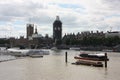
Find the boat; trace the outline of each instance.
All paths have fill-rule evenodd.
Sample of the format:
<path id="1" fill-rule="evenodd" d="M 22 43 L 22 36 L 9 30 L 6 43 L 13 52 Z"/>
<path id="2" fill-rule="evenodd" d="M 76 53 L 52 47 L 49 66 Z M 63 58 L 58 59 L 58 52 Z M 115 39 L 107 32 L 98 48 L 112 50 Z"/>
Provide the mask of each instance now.
<path id="1" fill-rule="evenodd" d="M 83 53 L 79 54 L 79 56 L 75 56 L 74 59 L 78 60 L 74 63 L 73 64 L 79 65 L 80 64 L 85 65 L 89 65 L 92 66 L 90 65 L 97 67 L 103 67 L 102 61 L 107 61 L 109 60 L 105 54 L 101 53 L 92 54 L 90 53 Z M 106 60 L 106 59 L 107 59 L 108 60 Z"/>
<path id="2" fill-rule="evenodd" d="M 86 60 L 99 61 L 105 61 L 105 59 L 95 58 L 91 58 L 85 57 L 75 56 L 74 59 L 79 59 Z M 106 60 L 109 61 L 109 59 Z"/>
<path id="3" fill-rule="evenodd" d="M 55 51 L 59 49 L 56 47 L 52 47 L 51 50 L 55 50 Z"/>
<path id="4" fill-rule="evenodd" d="M 25 49 L 13 48 L 9 48 L 8 50 L 7 48 L 7 52 L 11 55 L 16 56 L 28 56 L 33 54 L 36 53 L 43 55 L 49 55 L 49 51 L 48 50 L 34 49 Z"/>
<path id="5" fill-rule="evenodd" d="M 72 50 L 80 50 L 80 48 L 78 47 L 72 47 L 68 49 Z"/>
<path id="6" fill-rule="evenodd" d="M 44 55 L 43 51 L 39 50 L 30 50 L 28 54 L 26 54 L 30 57 L 35 58 L 43 57 L 43 53 Z"/>
<path id="7" fill-rule="evenodd" d="M 78 60 L 74 63 L 71 64 L 80 65 L 85 65 L 98 67 L 103 67 L 103 63 L 99 61 L 84 60 L 80 59 Z"/>
<path id="8" fill-rule="evenodd" d="M 101 50 L 104 52 L 113 52 L 115 50 L 106 49 Z"/>
<path id="9" fill-rule="evenodd" d="M 76 59 L 80 58 L 78 59 L 84 59 L 87 60 L 85 59 L 90 60 L 103 61 L 105 61 L 106 57 L 105 58 L 105 54 L 101 53 L 92 54 L 90 53 L 82 53 L 78 55 L 80 56 L 79 57 L 75 57 Z M 108 61 L 109 61 L 108 57 L 107 60 Z"/>
<path id="10" fill-rule="evenodd" d="M 37 49 L 31 49 L 27 54 L 28 56 L 33 57 L 43 57 L 43 55 L 49 55 L 49 51 Z"/>
<path id="11" fill-rule="evenodd" d="M 29 51 L 29 49 L 25 49 L 13 48 L 9 48 L 8 50 L 7 48 L 7 53 L 9 53 L 11 55 L 20 57 L 21 56 L 26 56 L 26 55 Z"/>
<path id="12" fill-rule="evenodd" d="M 37 54 L 39 55 L 35 54 L 33 55 L 29 55 L 30 57 L 35 58 L 42 58 L 44 56 L 42 55 L 41 55 Z"/>

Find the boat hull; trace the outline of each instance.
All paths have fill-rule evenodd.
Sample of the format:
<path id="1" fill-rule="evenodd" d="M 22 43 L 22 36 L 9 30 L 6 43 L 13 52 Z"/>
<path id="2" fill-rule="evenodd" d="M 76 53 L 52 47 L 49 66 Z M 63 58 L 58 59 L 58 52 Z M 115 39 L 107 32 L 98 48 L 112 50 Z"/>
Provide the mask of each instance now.
<path id="1" fill-rule="evenodd" d="M 96 60 L 101 61 L 105 61 L 106 57 L 105 58 L 105 54 L 92 54 L 82 53 L 84 54 L 79 54 L 79 57 L 74 57 L 77 59 L 84 59 L 91 60 L 95 60 L 98 61 Z M 108 61 L 109 61 L 108 57 L 107 60 Z"/>
<path id="2" fill-rule="evenodd" d="M 35 58 L 42 58 L 44 56 L 42 55 L 30 55 L 30 57 Z"/>
<path id="3" fill-rule="evenodd" d="M 85 57 L 81 57 L 75 56 L 74 59 L 79 59 L 86 60 L 99 61 L 105 61 L 105 58 L 93 58 Z M 109 61 L 109 59 L 106 60 Z"/>
<path id="4" fill-rule="evenodd" d="M 79 65 L 85 65 L 98 67 L 103 67 L 103 66 L 102 62 L 98 61 L 94 61 L 86 60 L 79 60 L 74 63 L 72 64 Z"/>

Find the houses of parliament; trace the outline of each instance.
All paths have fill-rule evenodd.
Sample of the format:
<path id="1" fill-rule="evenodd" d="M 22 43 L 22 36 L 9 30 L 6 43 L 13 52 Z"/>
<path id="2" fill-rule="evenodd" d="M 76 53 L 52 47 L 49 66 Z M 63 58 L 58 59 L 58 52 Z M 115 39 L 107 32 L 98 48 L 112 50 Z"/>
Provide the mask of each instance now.
<path id="1" fill-rule="evenodd" d="M 59 18 L 59 16 L 56 16 L 56 19 L 53 23 L 53 38 L 49 37 L 49 36 L 47 33 L 44 38 L 41 34 L 38 34 L 37 26 L 35 26 L 35 25 L 30 23 L 26 25 L 26 38 L 25 38 L 22 36 L 21 35 L 19 39 L 11 38 L 10 39 L 10 46 L 13 47 L 18 46 L 32 48 L 38 48 L 47 47 L 55 45 L 61 45 L 62 41 L 62 23 Z"/>
<path id="2" fill-rule="evenodd" d="M 62 22 L 59 17 L 60 16 L 56 16 L 56 18 L 54 22 L 53 23 L 52 30 L 53 28 L 53 37 L 49 37 L 49 36 L 47 33 L 44 37 L 40 34 L 39 33 L 37 29 L 37 25 L 36 27 L 35 24 L 32 24 L 30 23 L 26 25 L 26 38 L 23 37 L 25 36 L 20 36 L 19 40 L 18 38 L 14 38 L 14 37 L 9 38 L 9 40 L 5 40 L 8 42 L 6 44 L 4 39 L 1 43 L 6 45 L 10 47 L 14 47 L 29 48 L 35 49 L 40 48 L 50 48 L 54 46 L 56 46 L 58 48 L 68 48 L 72 46 L 77 46 L 81 47 L 85 46 L 89 47 L 87 46 L 102 46 L 102 47 L 106 46 L 111 47 L 115 46 L 119 44 L 120 36 L 120 32 L 116 31 L 109 31 L 105 33 L 102 31 L 95 31 L 97 32 L 90 31 L 78 32 L 77 34 L 73 33 L 67 33 L 63 35 L 62 36 L 63 25 L 62 27 Z M 113 38 L 114 39 L 115 37 L 115 40 L 111 40 L 115 42 L 111 42 L 109 41 Z M 117 40 L 119 41 L 114 41 Z M 4 40 L 4 44 L 3 42 Z"/>

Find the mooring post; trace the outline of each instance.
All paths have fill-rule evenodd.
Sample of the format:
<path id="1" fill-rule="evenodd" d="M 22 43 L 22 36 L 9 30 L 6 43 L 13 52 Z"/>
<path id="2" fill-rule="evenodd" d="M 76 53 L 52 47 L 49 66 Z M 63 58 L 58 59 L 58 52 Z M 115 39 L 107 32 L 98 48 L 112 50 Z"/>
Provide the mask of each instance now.
<path id="1" fill-rule="evenodd" d="M 107 53 L 105 53 L 105 68 L 107 68 Z"/>
<path id="2" fill-rule="evenodd" d="M 65 61 L 67 64 L 67 52 L 65 52 Z"/>

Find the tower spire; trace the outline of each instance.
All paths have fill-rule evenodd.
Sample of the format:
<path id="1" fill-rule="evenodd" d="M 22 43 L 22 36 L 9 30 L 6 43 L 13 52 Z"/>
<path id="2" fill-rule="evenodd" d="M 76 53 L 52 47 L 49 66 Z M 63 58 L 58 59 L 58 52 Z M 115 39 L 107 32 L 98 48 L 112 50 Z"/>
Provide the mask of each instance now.
<path id="1" fill-rule="evenodd" d="M 38 34 L 37 30 L 37 26 L 35 26 L 35 34 Z"/>
<path id="2" fill-rule="evenodd" d="M 59 20 L 59 16 L 56 16 L 56 20 L 60 21 Z"/>

